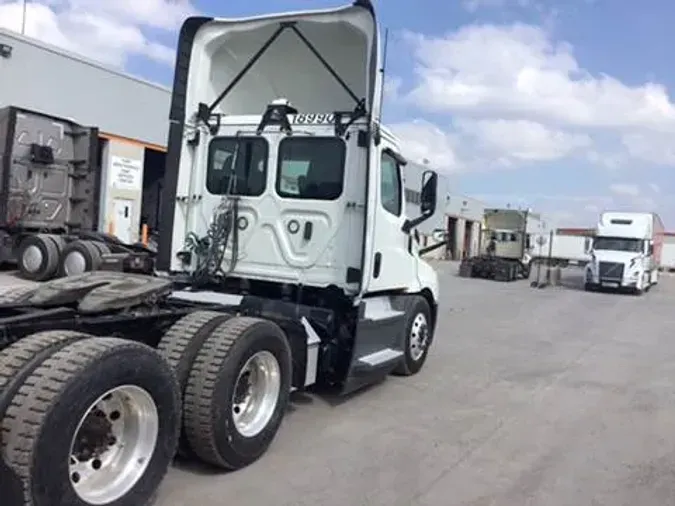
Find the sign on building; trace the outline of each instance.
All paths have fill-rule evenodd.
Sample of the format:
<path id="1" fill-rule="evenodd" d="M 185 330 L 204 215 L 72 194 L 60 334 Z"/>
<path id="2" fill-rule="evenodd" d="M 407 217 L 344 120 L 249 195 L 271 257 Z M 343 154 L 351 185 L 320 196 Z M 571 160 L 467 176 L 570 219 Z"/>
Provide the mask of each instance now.
<path id="1" fill-rule="evenodd" d="M 110 176 L 111 186 L 115 189 L 122 190 L 142 191 L 142 180 L 143 162 L 140 160 L 121 157 L 116 156 L 112 156 L 110 164 Z"/>

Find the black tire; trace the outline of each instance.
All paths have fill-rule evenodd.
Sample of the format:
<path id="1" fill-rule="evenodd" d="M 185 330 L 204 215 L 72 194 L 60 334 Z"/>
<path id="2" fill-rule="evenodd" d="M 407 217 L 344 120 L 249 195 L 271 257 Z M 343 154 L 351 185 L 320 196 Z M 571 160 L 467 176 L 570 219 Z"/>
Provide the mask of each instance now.
<path id="1" fill-rule="evenodd" d="M 195 360 L 189 376 L 184 402 L 184 413 L 185 431 L 193 451 L 202 461 L 220 468 L 232 470 L 244 467 L 254 462 L 263 455 L 273 440 L 283 419 L 289 400 L 291 384 L 292 363 L 290 346 L 285 335 L 279 326 L 269 320 L 247 317 L 233 317 L 222 324 L 206 339 Z M 250 357 L 260 351 L 268 351 L 276 358 L 280 371 L 280 389 L 272 416 L 263 429 L 251 438 L 240 434 L 235 426 L 231 405 L 238 375 Z"/>
<path id="2" fill-rule="evenodd" d="M 405 321 L 404 325 L 405 331 L 404 348 L 403 350 L 404 354 L 403 359 L 393 372 L 394 375 L 401 376 L 410 376 L 418 373 L 422 368 L 427 358 L 429 349 L 433 341 L 433 326 L 430 307 L 424 296 L 406 296 L 394 299 L 393 308 L 405 312 Z M 411 340 L 415 332 L 426 332 L 426 345 L 422 354 L 416 360 L 411 349 Z M 417 328 L 413 329 L 413 326 L 416 322 L 418 315 L 423 315 L 426 321 L 426 329 Z"/>
<path id="3" fill-rule="evenodd" d="M 196 311 L 185 316 L 175 323 L 164 335 L 158 345 L 158 351 L 168 362 L 174 370 L 182 397 L 184 396 L 190 371 L 197 355 L 204 342 L 220 324 L 224 322 L 232 316 L 225 313 L 213 311 Z M 178 453 L 181 457 L 188 458 L 195 456 L 191 448 L 184 430 L 182 429 L 178 447 Z"/>
<path id="4" fill-rule="evenodd" d="M 93 246 L 99 251 L 100 256 L 106 255 L 111 253 L 111 251 L 109 247 L 104 243 L 100 241 L 90 241 Z"/>
<path id="5" fill-rule="evenodd" d="M 57 273 L 58 269 L 59 253 L 57 240 L 46 234 L 37 234 L 24 237 L 19 246 L 17 255 L 19 274 L 23 279 L 34 281 L 45 281 L 51 279 Z M 28 250 L 36 247 L 42 257 L 39 261 L 39 265 L 34 268 L 29 265 L 29 261 L 27 257 Z"/>
<path id="6" fill-rule="evenodd" d="M 592 292 L 596 291 L 596 286 L 590 283 L 585 283 L 584 286 L 584 290 L 587 292 Z"/>
<path id="7" fill-rule="evenodd" d="M 144 506 L 152 499 L 172 460 L 177 443 L 180 418 L 180 402 L 175 377 L 169 365 L 153 349 L 141 344 L 114 338 L 91 338 L 74 342 L 55 352 L 34 370 L 17 392 L 8 409 L 2 424 L 3 437 L 2 448 L 7 465 L 19 476 L 24 486 L 25 503 L 34 506 L 92 506 L 77 495 L 69 478 L 69 462 L 71 442 L 81 418 L 95 401 L 112 388 L 123 385 L 136 385 L 150 394 L 156 406 L 160 420 L 156 445 L 143 474 L 128 492 L 113 502 L 108 502 L 105 506 Z"/>
<path id="8" fill-rule="evenodd" d="M 90 337 L 88 334 L 73 331 L 60 330 L 38 332 L 23 338 L 0 351 L 0 423 L 5 412 L 16 392 L 24 383 L 25 379 L 43 362 L 55 352 L 73 342 Z"/>
<path id="9" fill-rule="evenodd" d="M 6 411 L 19 388 L 23 385 L 25 381 L 41 363 L 58 350 L 77 340 L 85 338 L 89 335 L 78 332 L 57 330 L 36 333 L 25 337 L 0 352 L 0 428 Z M 0 457 L 0 482 L 3 495 L 3 501 L 10 505 L 20 504 L 23 500 L 21 479 Z"/>
<path id="10" fill-rule="evenodd" d="M 78 240 L 68 243 L 62 250 L 59 260 L 59 272 L 61 276 L 67 276 L 81 274 L 80 272 L 70 272 L 67 263 L 69 255 L 80 255 L 84 262 L 84 272 L 88 272 L 96 270 L 100 267 L 102 260 L 101 253 L 99 249 L 93 241 L 83 240 Z"/>

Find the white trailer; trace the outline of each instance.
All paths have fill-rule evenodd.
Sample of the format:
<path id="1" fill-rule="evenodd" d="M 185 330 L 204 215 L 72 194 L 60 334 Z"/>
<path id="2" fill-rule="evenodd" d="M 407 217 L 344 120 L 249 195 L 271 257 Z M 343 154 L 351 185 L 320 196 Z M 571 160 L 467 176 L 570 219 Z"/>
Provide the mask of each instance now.
<path id="1" fill-rule="evenodd" d="M 603 212 L 600 217 L 591 252 L 591 260 L 585 268 L 585 289 L 589 291 L 601 288 L 628 289 L 640 295 L 658 282 L 658 278 L 664 237 L 664 226 L 659 216 L 655 213 L 635 212 Z"/>
<path id="2" fill-rule="evenodd" d="M 585 235 L 561 233 L 557 232 L 549 236 L 548 240 L 541 249 L 536 251 L 535 256 L 537 262 L 554 267 L 584 266 L 591 260 L 590 251 L 593 238 L 589 235 Z M 548 244 L 550 241 L 550 248 Z"/>
<path id="3" fill-rule="evenodd" d="M 671 272 L 675 270 L 675 236 L 671 233 L 665 235 L 662 253 L 661 264 L 661 270 L 664 271 Z"/>

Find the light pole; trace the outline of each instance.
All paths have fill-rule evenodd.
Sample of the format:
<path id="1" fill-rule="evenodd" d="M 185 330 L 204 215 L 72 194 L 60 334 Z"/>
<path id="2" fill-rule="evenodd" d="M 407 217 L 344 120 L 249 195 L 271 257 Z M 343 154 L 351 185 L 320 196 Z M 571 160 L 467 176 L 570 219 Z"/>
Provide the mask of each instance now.
<path id="1" fill-rule="evenodd" d="M 21 34 L 25 36 L 26 20 L 27 8 L 27 4 L 28 0 L 23 0 L 22 24 L 21 30 Z"/>

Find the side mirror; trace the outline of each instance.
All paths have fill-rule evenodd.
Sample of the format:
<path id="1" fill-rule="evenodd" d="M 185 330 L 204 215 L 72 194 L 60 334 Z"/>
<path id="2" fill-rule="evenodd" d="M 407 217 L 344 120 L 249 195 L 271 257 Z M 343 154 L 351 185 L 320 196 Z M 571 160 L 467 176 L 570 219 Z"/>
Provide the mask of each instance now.
<path id="1" fill-rule="evenodd" d="M 423 215 L 430 215 L 435 212 L 437 203 L 437 194 L 438 176 L 436 172 L 428 170 L 423 173 L 422 180 L 422 186 L 420 196 L 420 207 Z"/>

